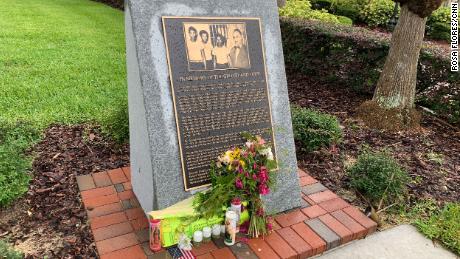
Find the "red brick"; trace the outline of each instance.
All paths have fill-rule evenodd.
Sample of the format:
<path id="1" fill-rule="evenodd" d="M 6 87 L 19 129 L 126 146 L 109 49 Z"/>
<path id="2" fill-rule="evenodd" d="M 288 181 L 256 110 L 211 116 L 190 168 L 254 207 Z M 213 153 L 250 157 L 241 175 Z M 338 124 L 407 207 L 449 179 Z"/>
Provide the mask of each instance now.
<path id="1" fill-rule="evenodd" d="M 225 247 L 220 249 L 211 251 L 212 256 L 214 256 L 216 258 L 235 259 L 237 259 L 236 258 L 228 247 Z"/>
<path id="2" fill-rule="evenodd" d="M 209 253 L 208 253 L 195 257 L 198 259 L 214 259 L 214 257 Z"/>
<path id="3" fill-rule="evenodd" d="M 93 230 L 103 227 L 123 222 L 127 222 L 128 220 L 124 212 L 120 212 L 108 215 L 99 217 L 96 217 L 90 220 L 91 227 Z"/>
<path id="4" fill-rule="evenodd" d="M 112 185 L 112 183 L 107 173 L 108 172 L 102 172 L 98 173 L 95 173 L 92 175 L 95 183 L 97 187 L 103 187 Z"/>
<path id="5" fill-rule="evenodd" d="M 128 182 L 128 180 L 125 175 L 121 168 L 117 168 L 119 169 L 116 169 L 108 171 L 108 174 L 113 184 L 123 183 L 124 182 Z"/>
<path id="6" fill-rule="evenodd" d="M 329 214 L 325 214 L 327 215 L 320 216 L 319 219 L 332 230 L 341 238 L 341 244 L 347 243 L 353 239 L 353 233 L 341 223 L 339 221 Z"/>
<path id="7" fill-rule="evenodd" d="M 125 234 L 130 233 L 134 230 L 129 222 L 124 222 L 122 223 L 116 224 L 96 229 L 93 232 L 94 237 L 95 241 L 100 241 Z"/>
<path id="8" fill-rule="evenodd" d="M 297 171 L 299 179 L 301 177 L 309 176 L 308 175 L 304 170 L 303 170 L 299 168 L 298 169 Z"/>
<path id="9" fill-rule="evenodd" d="M 302 196 L 302 198 L 312 206 L 316 204 L 317 203 L 312 200 L 307 196 Z"/>
<path id="10" fill-rule="evenodd" d="M 125 175 L 129 182 L 130 180 L 131 182 L 131 169 L 128 165 L 128 167 L 125 167 L 121 168 Z"/>
<path id="11" fill-rule="evenodd" d="M 85 207 L 90 208 L 95 208 L 101 206 L 119 202 L 119 199 L 117 193 L 105 196 L 102 196 L 86 199 L 83 200 Z"/>
<path id="12" fill-rule="evenodd" d="M 339 210 L 347 207 L 351 205 L 347 203 L 347 202 L 340 198 L 336 198 L 336 199 L 329 200 L 321 203 L 318 205 L 320 206 L 328 212 L 331 212 Z"/>
<path id="13" fill-rule="evenodd" d="M 346 227 L 353 233 L 353 239 L 357 239 L 361 238 L 365 236 L 367 232 L 366 229 L 357 222 L 347 214 L 341 210 L 331 213 L 332 216 L 340 222 Z"/>
<path id="14" fill-rule="evenodd" d="M 356 221 L 368 230 L 366 234 L 370 234 L 376 231 L 377 225 L 378 224 L 366 216 L 360 211 L 357 208 L 353 207 L 348 207 L 344 209 L 343 210 L 343 211 L 353 218 Z"/>
<path id="15" fill-rule="evenodd" d="M 270 259 L 276 259 L 280 258 L 271 248 L 263 239 L 259 238 L 253 238 L 248 241 L 248 244 L 251 249 L 259 258 Z"/>
<path id="16" fill-rule="evenodd" d="M 124 235 L 115 237 L 108 239 L 102 241 L 96 242 L 96 246 L 100 255 L 108 254 L 108 253 L 132 246 L 137 245 L 138 241 L 134 233 L 130 233 Z"/>
<path id="17" fill-rule="evenodd" d="M 292 226 L 292 228 L 305 242 L 309 244 L 313 251 L 313 255 L 319 254 L 325 251 L 326 249 L 326 242 L 318 235 L 308 226 L 303 222 Z"/>
<path id="18" fill-rule="evenodd" d="M 118 259 L 122 258 L 129 259 L 146 259 L 147 257 L 144 253 L 142 249 L 139 245 L 135 245 L 135 246 L 128 247 L 126 248 L 105 254 L 100 257 L 102 259 Z"/>
<path id="19" fill-rule="evenodd" d="M 281 227 L 274 219 L 272 222 L 272 230 L 276 230 L 281 228 Z"/>
<path id="20" fill-rule="evenodd" d="M 318 182 L 317 180 L 310 176 L 303 176 L 305 177 L 300 177 L 300 186 L 304 186 L 316 183 Z"/>
<path id="21" fill-rule="evenodd" d="M 281 258 L 286 259 L 295 259 L 297 256 L 297 252 L 292 249 L 286 241 L 276 232 L 272 232 L 271 234 L 266 237 L 265 236 L 265 240 L 270 246 Z"/>
<path id="22" fill-rule="evenodd" d="M 216 245 L 212 242 L 206 242 L 208 243 L 203 243 L 197 247 L 195 245 L 192 249 L 192 253 L 196 256 L 204 255 L 205 254 L 209 253 L 214 250 L 216 250 L 218 249 Z"/>
<path id="23" fill-rule="evenodd" d="M 302 258 L 312 256 L 314 251 L 311 246 L 302 239 L 292 228 L 288 227 L 280 229 L 276 232 L 294 249 L 301 259 Z"/>
<path id="24" fill-rule="evenodd" d="M 83 175 L 81 176 L 77 176 L 76 178 L 78 186 L 80 191 L 90 190 L 91 189 L 96 188 L 95 184 L 91 175 Z"/>
<path id="25" fill-rule="evenodd" d="M 333 199 L 338 198 L 338 196 L 329 190 L 325 191 L 309 195 L 307 196 L 316 203 L 320 203 L 325 201 Z"/>
<path id="26" fill-rule="evenodd" d="M 132 190 L 132 187 L 131 182 L 127 182 L 123 183 L 124 190 Z"/>
<path id="27" fill-rule="evenodd" d="M 129 220 L 132 220 L 140 218 L 144 218 L 147 216 L 141 208 L 132 208 L 134 209 L 129 209 L 125 211 L 126 214 Z"/>
<path id="28" fill-rule="evenodd" d="M 281 227 L 285 227 L 290 226 L 299 222 L 301 222 L 309 218 L 299 210 L 297 210 L 285 214 L 281 214 L 275 217 L 275 219 L 277 222 Z"/>
<path id="29" fill-rule="evenodd" d="M 324 209 L 317 205 L 315 205 L 302 209 L 302 212 L 310 218 L 310 219 L 315 218 L 319 216 L 323 215 L 327 213 Z"/>
<path id="30" fill-rule="evenodd" d="M 148 228 L 148 221 L 146 217 L 141 217 L 143 218 L 138 218 L 130 221 L 131 224 L 134 230 L 139 230 Z"/>
<path id="31" fill-rule="evenodd" d="M 87 210 L 87 213 L 89 218 L 93 218 L 101 216 L 107 215 L 118 212 L 122 211 L 122 208 L 120 203 L 113 203 L 106 205 L 97 207 L 91 210 Z"/>
<path id="32" fill-rule="evenodd" d="M 104 196 L 116 193 L 116 191 L 114 187 L 112 186 L 106 186 L 108 187 L 97 188 L 89 190 L 83 191 L 81 193 L 82 199 L 86 199 L 98 197 L 100 196 Z"/>
<path id="33" fill-rule="evenodd" d="M 128 190 L 123 192 L 118 193 L 119 199 L 122 200 L 127 200 L 133 198 L 135 198 L 135 196 L 132 190 Z"/>

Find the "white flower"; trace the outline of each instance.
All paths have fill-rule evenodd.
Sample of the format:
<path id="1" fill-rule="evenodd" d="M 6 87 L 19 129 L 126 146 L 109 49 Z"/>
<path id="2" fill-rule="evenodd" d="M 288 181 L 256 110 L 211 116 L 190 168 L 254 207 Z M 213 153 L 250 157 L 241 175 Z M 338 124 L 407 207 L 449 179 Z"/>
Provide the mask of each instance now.
<path id="1" fill-rule="evenodd" d="M 266 156 L 268 160 L 273 160 L 274 158 L 271 148 L 266 148 L 261 150 L 258 152 L 262 155 Z"/>
<path id="2" fill-rule="evenodd" d="M 232 151 L 227 151 L 221 156 L 219 156 L 218 160 L 222 163 L 226 165 L 227 165 L 232 161 L 231 157 Z"/>
<path id="3" fill-rule="evenodd" d="M 179 237 L 178 246 L 178 248 L 185 250 L 192 250 L 191 239 L 188 237 L 183 233 L 181 233 Z"/>

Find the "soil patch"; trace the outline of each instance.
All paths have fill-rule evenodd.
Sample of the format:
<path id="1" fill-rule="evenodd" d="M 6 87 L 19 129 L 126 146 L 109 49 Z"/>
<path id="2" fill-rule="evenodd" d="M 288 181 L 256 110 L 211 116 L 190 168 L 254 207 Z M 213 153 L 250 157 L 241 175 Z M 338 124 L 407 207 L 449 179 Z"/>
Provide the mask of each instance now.
<path id="1" fill-rule="evenodd" d="M 343 126 L 344 140 L 339 146 L 330 150 L 324 150 L 308 154 L 297 153 L 299 166 L 308 170 L 312 176 L 318 179 L 329 188 L 342 195 L 356 205 L 362 205 L 362 201 L 355 196 L 348 186 L 349 180 L 345 172 L 345 165 L 353 163 L 356 159 L 361 145 L 367 145 L 373 148 L 390 150 L 393 155 L 407 170 L 412 180 L 409 186 L 410 203 L 421 199 L 431 198 L 441 203 L 448 202 L 458 202 L 460 198 L 460 130 L 445 123 L 436 118 L 424 113 L 421 120 L 421 127 L 408 132 L 391 132 L 375 130 L 365 127 L 361 121 L 356 119 L 356 108 L 372 96 L 359 95 L 344 86 L 321 85 L 305 76 L 293 73 L 288 73 L 289 96 L 291 102 L 304 107 L 312 107 L 337 116 Z"/>
<path id="2" fill-rule="evenodd" d="M 126 166 L 129 162 L 128 145 L 120 145 L 108 140 L 102 135 L 97 127 L 89 125 L 66 126 L 60 125 L 52 125 L 45 131 L 43 140 L 30 151 L 34 153 L 36 157 L 33 164 L 33 177 L 29 190 L 26 195 L 12 206 L 0 211 L 0 236 L 7 239 L 18 249 L 24 252 L 27 258 L 42 258 L 46 256 L 50 258 L 96 258 L 97 254 L 95 244 L 89 226 L 86 212 L 82 204 L 75 176 Z"/>

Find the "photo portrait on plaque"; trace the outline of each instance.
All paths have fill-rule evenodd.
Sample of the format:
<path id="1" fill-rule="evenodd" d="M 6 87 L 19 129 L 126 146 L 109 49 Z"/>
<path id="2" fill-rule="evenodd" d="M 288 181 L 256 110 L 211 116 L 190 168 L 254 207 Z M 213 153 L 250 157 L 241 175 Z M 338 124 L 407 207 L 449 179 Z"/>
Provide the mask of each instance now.
<path id="1" fill-rule="evenodd" d="M 217 70 L 236 69 L 250 69 L 250 57 L 248 52 L 246 28 L 245 23 L 183 23 L 184 31 L 184 37 L 186 44 L 188 65 L 189 71 Z"/>

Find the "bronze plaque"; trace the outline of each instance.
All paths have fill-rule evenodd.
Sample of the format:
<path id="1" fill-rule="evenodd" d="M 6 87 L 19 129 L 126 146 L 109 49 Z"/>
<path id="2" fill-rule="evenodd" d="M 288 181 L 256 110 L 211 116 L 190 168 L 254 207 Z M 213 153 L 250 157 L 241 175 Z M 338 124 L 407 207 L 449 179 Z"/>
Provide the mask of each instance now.
<path id="1" fill-rule="evenodd" d="M 186 191 L 202 187 L 210 184 L 209 170 L 211 162 L 217 158 L 221 153 L 233 147 L 244 144 L 244 140 L 241 136 L 241 132 L 249 132 L 253 134 L 261 135 L 274 146 L 269 93 L 266 76 L 265 57 L 259 18 L 220 18 L 198 17 L 163 17 L 163 25 L 167 51 L 171 84 L 176 119 L 184 182 Z"/>

